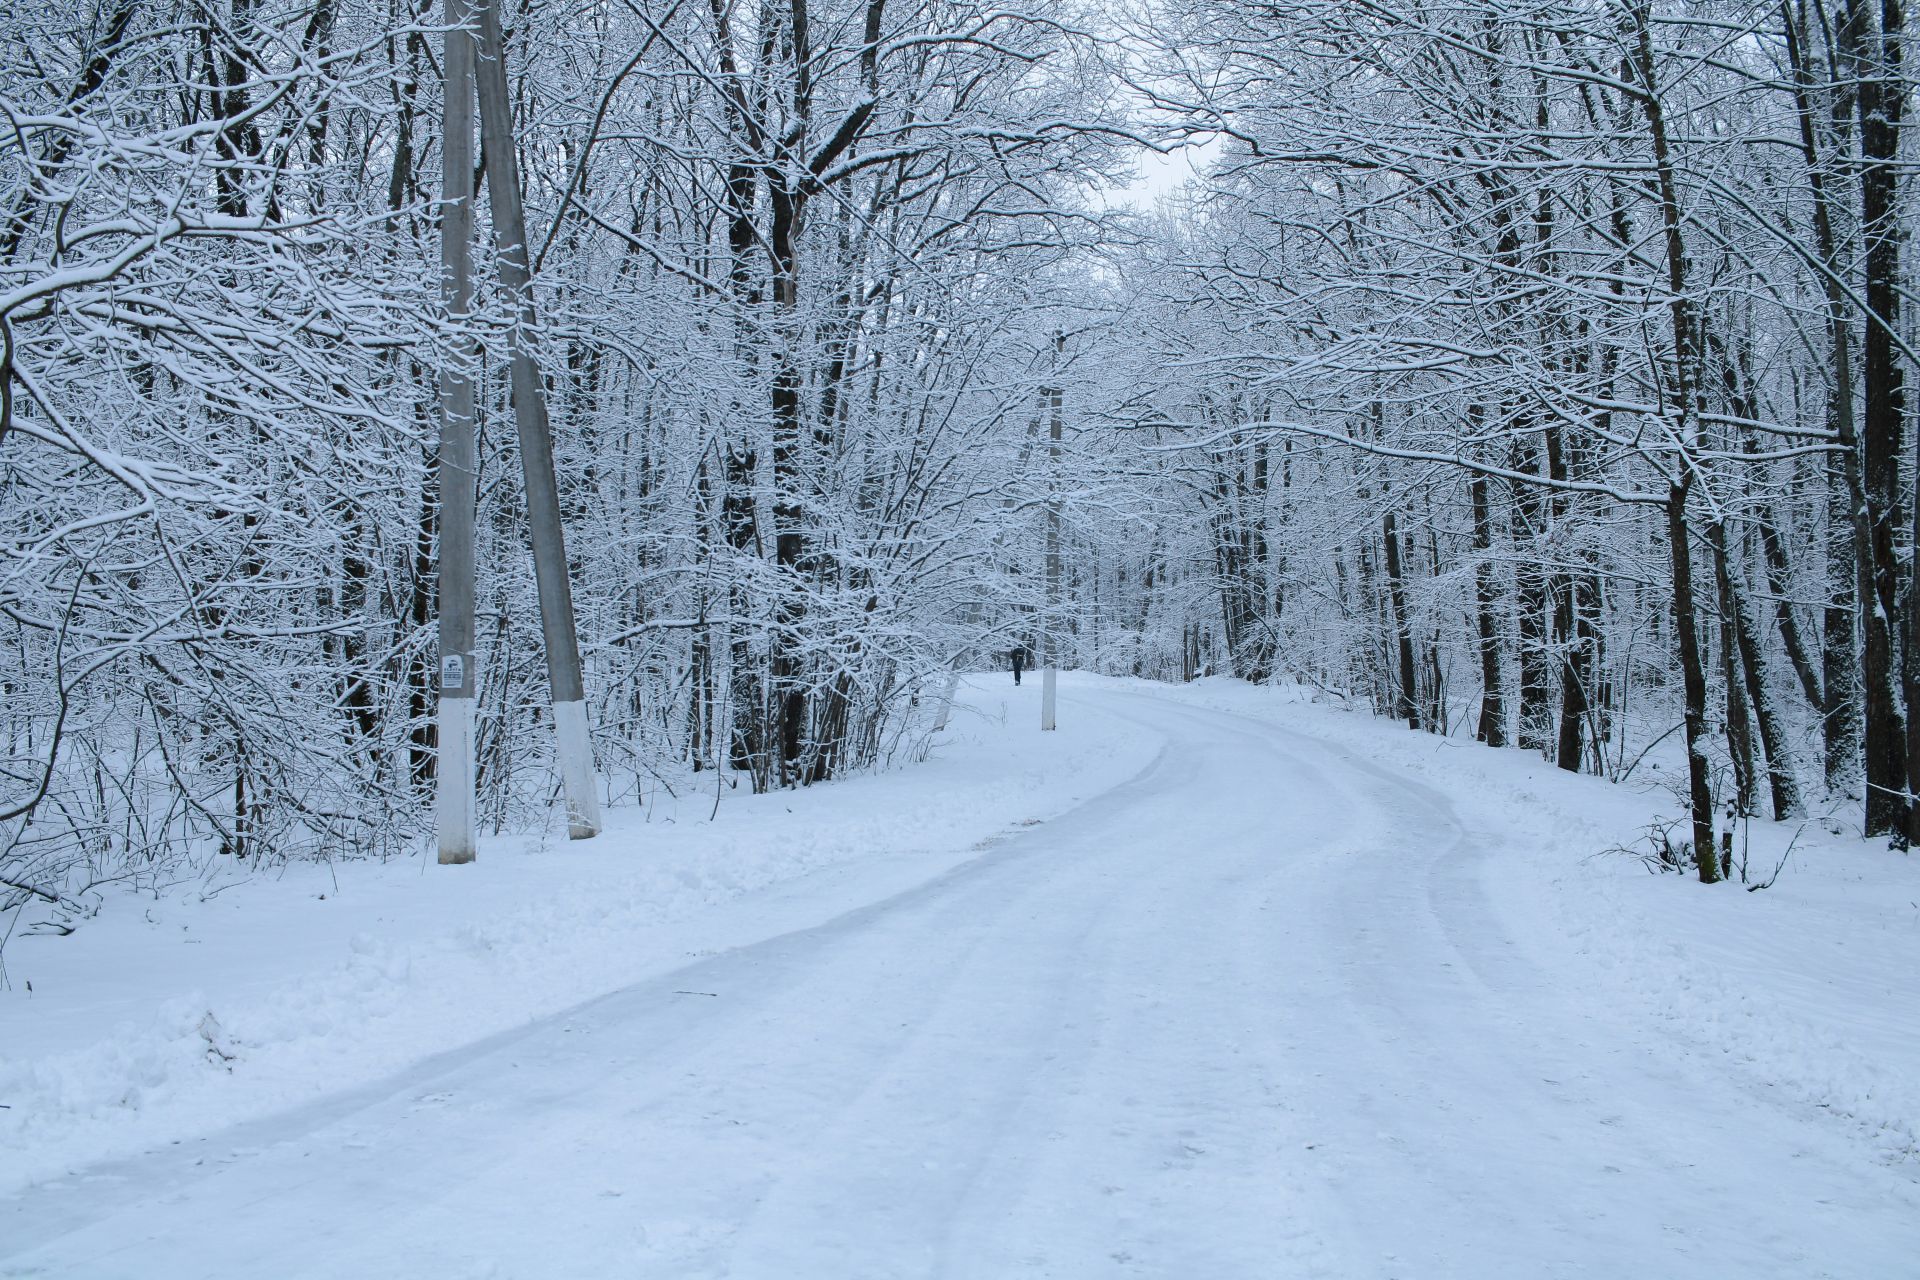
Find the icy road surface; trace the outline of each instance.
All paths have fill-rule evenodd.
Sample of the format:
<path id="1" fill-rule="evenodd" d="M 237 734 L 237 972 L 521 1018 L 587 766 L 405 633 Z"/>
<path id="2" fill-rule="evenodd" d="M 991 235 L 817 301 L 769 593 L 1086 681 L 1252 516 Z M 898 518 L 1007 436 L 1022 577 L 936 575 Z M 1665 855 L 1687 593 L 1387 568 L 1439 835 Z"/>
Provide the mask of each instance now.
<path id="1" fill-rule="evenodd" d="M 1130 783 L 1004 841 L 939 879 L 807 929 L 729 952 L 435 1060 L 382 1085 L 33 1190 L 0 1206 L 0 1276 L 229 1277 L 737 1277 L 755 1280 L 998 1277 L 1905 1277 L 1920 1274 L 1920 1202 L 1913 1163 L 1874 1152 L 1844 1122 L 1728 1074 L 1628 1010 L 1588 996 L 1504 929 L 1486 895 L 1478 851 L 1442 796 L 1307 735 L 1135 693 L 1093 688 L 1067 698 L 1140 721 L 1167 740 L 1156 762 Z"/>

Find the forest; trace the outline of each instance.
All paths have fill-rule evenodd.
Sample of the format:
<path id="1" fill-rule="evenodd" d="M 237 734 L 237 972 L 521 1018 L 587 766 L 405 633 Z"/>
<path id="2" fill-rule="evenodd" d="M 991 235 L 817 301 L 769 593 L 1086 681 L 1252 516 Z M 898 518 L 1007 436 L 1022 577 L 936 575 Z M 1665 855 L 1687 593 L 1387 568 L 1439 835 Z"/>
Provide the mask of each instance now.
<path id="1" fill-rule="evenodd" d="M 1660 859 L 1713 883 L 1743 819 L 1823 816 L 1901 849 L 1920 834 L 1920 478 L 1906 382 L 1915 358 L 1907 35 L 1902 0 L 1158 0 L 996 5 L 950 0 L 26 0 L 0 15 L 0 914 L 79 920 L 107 884 L 155 882 L 197 865 L 388 856 L 437 844 L 443 862 L 563 810 L 574 836 L 656 793 L 765 794 L 919 760 L 965 673 L 1030 645 L 1043 666 L 1176 682 L 1210 674 L 1301 687 L 1425 731 L 1534 753 L 1562 769 L 1672 788 Z M 1141 167 L 1192 177 L 1139 196 Z"/>

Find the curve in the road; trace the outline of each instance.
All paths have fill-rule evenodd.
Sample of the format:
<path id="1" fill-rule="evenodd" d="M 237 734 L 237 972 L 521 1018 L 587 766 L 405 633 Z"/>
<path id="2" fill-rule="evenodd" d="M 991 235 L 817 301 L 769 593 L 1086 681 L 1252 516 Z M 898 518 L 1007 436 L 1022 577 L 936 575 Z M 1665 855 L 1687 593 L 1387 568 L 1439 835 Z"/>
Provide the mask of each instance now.
<path id="1" fill-rule="evenodd" d="M 1150 726 L 1168 745 L 1135 780 L 918 888 L 806 930 L 722 955 L 440 1059 L 398 1081 L 238 1131 L 194 1154 L 132 1161 L 4 1205 L 0 1275 L 171 1277 L 737 1277 L 755 1280 L 1051 1276 L 1267 1277 L 1910 1276 L 1920 1245 L 1913 1179 L 1865 1156 L 1842 1127 L 1728 1085 L 1628 1008 L 1609 1008 L 1569 985 L 1579 970 L 1528 954 L 1506 933 L 1482 886 L 1489 867 L 1440 794 L 1299 733 L 1142 694 L 1099 691 L 1074 698 Z"/>

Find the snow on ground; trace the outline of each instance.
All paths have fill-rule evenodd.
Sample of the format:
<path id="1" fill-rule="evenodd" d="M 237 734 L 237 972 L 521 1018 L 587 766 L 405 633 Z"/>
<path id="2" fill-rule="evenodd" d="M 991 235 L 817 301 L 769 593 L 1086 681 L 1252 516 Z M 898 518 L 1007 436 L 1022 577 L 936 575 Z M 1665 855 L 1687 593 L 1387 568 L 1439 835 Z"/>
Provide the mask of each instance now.
<path id="1" fill-rule="evenodd" d="M 568 842 L 560 832 L 483 839 L 476 864 L 442 869 L 428 855 L 384 864 L 294 865 L 261 877 L 113 898 L 71 936 L 15 935 L 0 958 L 9 980 L 0 1007 L 0 1193 L 82 1163 L 126 1154 L 378 1079 L 423 1056 L 502 1031 L 709 953 L 801 926 L 933 876 L 1019 826 L 1048 818 L 1137 774 L 1159 745 L 1154 735 L 1096 712 L 1043 737 L 1034 714 L 1009 715 L 1010 679 L 1002 675 L 967 686 L 930 760 L 895 771 L 772 796 L 705 792 L 657 798 L 650 810 L 610 809 L 606 833 L 591 842 Z M 805 879 L 804 898 L 788 905 L 776 891 Z M 716 912 L 746 896 L 747 910 Z"/>
<path id="2" fill-rule="evenodd" d="M 1143 685 L 1165 697 L 1260 718 L 1341 746 L 1444 794 L 1486 857 L 1479 870 L 1506 926 L 1524 938 L 1536 962 L 1559 970 L 1572 998 L 1638 1002 L 1679 1041 L 1733 1073 L 1860 1125 L 1887 1157 L 1920 1163 L 1920 904 L 1920 858 L 1836 832 L 1840 821 L 1752 822 L 1735 846 L 1753 882 L 1779 875 L 1769 889 L 1700 885 L 1692 875 L 1652 875 L 1619 850 L 1655 821 L 1672 822 L 1682 810 L 1664 783 L 1620 784 L 1564 773 L 1534 753 L 1417 733 L 1396 722 L 1312 702 L 1310 692 L 1208 678 L 1177 689 Z M 1857 805 L 1843 822 L 1857 830 Z"/>
<path id="3" fill-rule="evenodd" d="M 1065 678 L 1058 736 L 1035 730 L 1035 690 L 994 676 L 928 764 L 794 794 L 636 815 L 591 845 L 493 843 L 476 866 L 306 869 L 211 898 L 118 903 L 74 937 L 8 952 L 14 990 L 1 998 L 0 1274 L 89 1276 L 724 1277 L 741 1280 L 1158 1276 L 1170 1280 L 1298 1277 L 1886 1277 L 1910 1273 L 1920 1250 L 1920 1035 L 1910 987 L 1920 964 L 1920 864 L 1809 825 L 1773 888 L 1707 887 L 1602 853 L 1674 806 L 1669 795 L 1564 774 L 1526 753 L 1438 739 L 1275 689 Z M 1750 863 L 1769 874 L 1793 829 L 1755 823 Z"/>

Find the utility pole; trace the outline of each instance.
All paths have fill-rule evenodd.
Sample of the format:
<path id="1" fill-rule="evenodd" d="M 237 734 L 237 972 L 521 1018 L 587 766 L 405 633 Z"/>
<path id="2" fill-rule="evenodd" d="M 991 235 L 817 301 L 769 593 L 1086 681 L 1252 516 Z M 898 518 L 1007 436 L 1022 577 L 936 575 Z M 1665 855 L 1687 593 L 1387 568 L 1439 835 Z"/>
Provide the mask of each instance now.
<path id="1" fill-rule="evenodd" d="M 441 435 L 438 458 L 440 513 L 437 596 L 439 612 L 439 678 L 436 775 L 438 862 L 461 865 L 475 859 L 474 810 L 474 706 L 477 679 L 474 660 L 476 451 L 472 362 L 476 354 L 470 338 L 459 336 L 440 379 Z M 471 304 L 471 242 L 473 219 L 474 52 L 468 0 L 446 0 L 443 172 L 441 221 L 442 295 L 452 332 L 463 335 Z"/>
<path id="2" fill-rule="evenodd" d="M 1058 620 L 1061 570 L 1060 543 L 1059 476 L 1061 457 L 1063 392 L 1057 382 L 1046 392 L 1049 405 L 1048 492 L 1046 512 L 1046 612 L 1043 628 L 1044 666 L 1042 683 L 1041 730 L 1056 730 L 1056 704 L 1059 645 L 1056 629 Z M 1058 374 L 1058 353 L 1064 348 L 1064 335 L 1056 334 L 1054 340 L 1056 356 L 1055 369 Z"/>
<path id="3" fill-rule="evenodd" d="M 560 773 L 567 805 L 569 836 L 575 839 L 592 838 L 602 829 L 560 512 L 545 391 L 531 344 L 535 320 L 524 212 L 497 0 L 481 0 L 478 93 L 483 145 L 500 285 L 517 303 L 510 344 L 512 397 L 522 464 Z"/>

